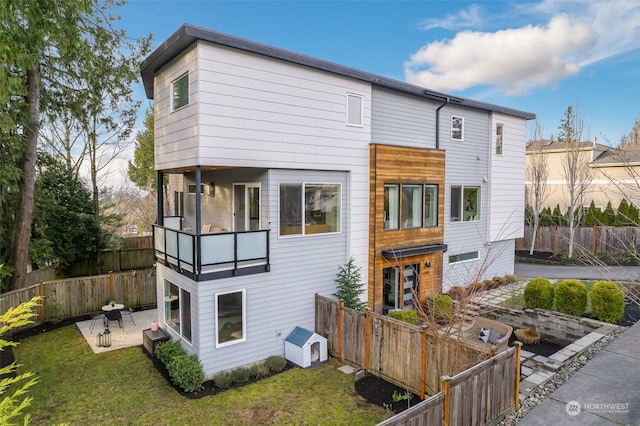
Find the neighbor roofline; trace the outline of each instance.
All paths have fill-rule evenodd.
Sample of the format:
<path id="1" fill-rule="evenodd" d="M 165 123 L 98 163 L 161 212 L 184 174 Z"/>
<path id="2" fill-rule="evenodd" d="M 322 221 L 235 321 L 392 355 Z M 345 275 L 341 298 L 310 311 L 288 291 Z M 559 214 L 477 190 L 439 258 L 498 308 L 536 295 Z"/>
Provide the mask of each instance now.
<path id="1" fill-rule="evenodd" d="M 429 90 L 422 87 L 334 63 L 294 52 L 259 43 L 222 33 L 189 24 L 184 24 L 147 57 L 141 64 L 141 74 L 147 98 L 153 99 L 154 85 L 154 75 L 163 67 L 194 43 L 198 41 L 204 41 L 238 49 L 340 75 L 367 82 L 373 85 L 396 91 L 434 100 L 446 100 L 462 106 L 510 115 L 530 120 L 536 118 L 536 114 L 449 95 L 439 92 Z"/>

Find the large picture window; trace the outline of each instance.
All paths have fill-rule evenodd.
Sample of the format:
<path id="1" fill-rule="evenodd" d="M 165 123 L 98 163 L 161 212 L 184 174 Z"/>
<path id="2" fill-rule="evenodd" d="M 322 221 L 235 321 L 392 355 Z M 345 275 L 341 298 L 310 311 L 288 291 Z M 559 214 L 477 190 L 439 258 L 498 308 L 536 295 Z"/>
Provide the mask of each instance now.
<path id="1" fill-rule="evenodd" d="M 320 184 L 316 183 L 286 184 L 282 183 L 280 187 L 279 199 L 279 232 L 280 236 L 297 235 L 305 235 L 340 232 L 341 202 L 341 186 L 337 184 Z"/>
<path id="2" fill-rule="evenodd" d="M 185 106 L 189 104 L 189 84 L 188 73 L 180 77 L 172 83 L 172 110 L 176 110 Z"/>
<path id="3" fill-rule="evenodd" d="M 480 220 L 481 194 L 481 188 L 474 186 L 451 186 L 451 195 L 450 214 L 451 222 L 470 221 L 476 221 Z"/>
<path id="4" fill-rule="evenodd" d="M 408 183 L 404 184 L 384 184 L 384 230 L 390 230 L 407 229 L 437 226 L 438 202 L 438 185 L 430 184 L 415 184 Z"/>
<path id="5" fill-rule="evenodd" d="M 188 341 L 191 342 L 191 307 L 190 292 L 177 286 L 177 285 L 165 279 L 164 284 L 165 314 L 165 324 L 174 331 Z"/>
<path id="6" fill-rule="evenodd" d="M 216 331 L 216 346 L 218 347 L 241 342 L 246 341 L 246 311 L 245 290 L 223 293 L 216 294 L 215 301 Z"/>

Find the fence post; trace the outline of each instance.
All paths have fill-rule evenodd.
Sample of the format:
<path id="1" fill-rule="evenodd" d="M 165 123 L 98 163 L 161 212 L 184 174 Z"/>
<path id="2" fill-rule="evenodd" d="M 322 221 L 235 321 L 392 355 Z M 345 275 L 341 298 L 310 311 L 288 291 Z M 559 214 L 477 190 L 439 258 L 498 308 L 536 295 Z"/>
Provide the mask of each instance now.
<path id="1" fill-rule="evenodd" d="M 366 374 L 368 371 L 370 353 L 369 355 L 370 339 L 370 323 L 369 310 L 368 307 L 365 311 L 365 325 L 364 329 L 365 333 L 364 352 L 364 364 L 363 368 Z"/>
<path id="2" fill-rule="evenodd" d="M 514 403 L 516 412 L 519 408 L 519 388 L 521 371 L 521 366 L 520 362 L 522 342 L 516 341 L 515 340 L 514 345 L 516 348 L 516 371 L 515 378 L 514 399 Z"/>
<path id="3" fill-rule="evenodd" d="M 443 426 L 449 426 L 450 422 L 450 387 L 451 377 L 447 376 L 441 376 L 441 386 L 444 397 L 443 406 Z"/>
<path id="4" fill-rule="evenodd" d="M 555 225 L 552 227 L 551 238 L 551 250 L 552 252 L 556 252 L 557 238 L 557 225 Z"/>
<path id="5" fill-rule="evenodd" d="M 597 225 L 594 225 L 593 228 L 592 247 L 592 254 L 596 254 L 597 246 Z"/>
<path id="6" fill-rule="evenodd" d="M 109 292 L 110 298 L 114 298 L 114 282 L 113 271 L 109 271 Z"/>
<path id="7" fill-rule="evenodd" d="M 338 356 L 341 361 L 343 361 L 343 355 L 342 351 L 343 341 L 343 316 L 344 300 L 340 300 L 338 310 L 338 322 L 337 326 L 338 330 Z"/>
<path id="8" fill-rule="evenodd" d="M 41 302 L 39 308 L 39 317 L 40 323 L 44 323 L 45 317 L 45 308 L 44 287 L 44 282 L 40 280 L 39 285 L 39 295 L 41 299 Z"/>
<path id="9" fill-rule="evenodd" d="M 422 328 L 421 333 L 422 340 L 421 345 L 421 375 L 420 394 L 420 398 L 424 401 L 425 395 L 425 386 L 427 378 L 427 339 L 426 330 Z"/>

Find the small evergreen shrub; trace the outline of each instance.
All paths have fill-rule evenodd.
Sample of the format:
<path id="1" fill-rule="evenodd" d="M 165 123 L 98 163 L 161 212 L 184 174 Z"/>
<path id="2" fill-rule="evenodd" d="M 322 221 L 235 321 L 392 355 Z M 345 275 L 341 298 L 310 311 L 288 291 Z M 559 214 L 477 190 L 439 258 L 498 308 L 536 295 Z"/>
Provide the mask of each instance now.
<path id="1" fill-rule="evenodd" d="M 251 377 L 251 369 L 246 367 L 239 367 L 231 372 L 231 375 L 233 379 L 233 382 L 237 384 L 242 384 L 248 382 Z"/>
<path id="2" fill-rule="evenodd" d="M 285 358 L 280 356 L 270 356 L 265 362 L 265 364 L 271 372 L 276 373 L 283 371 L 286 366 L 287 362 Z"/>
<path id="3" fill-rule="evenodd" d="M 175 385 L 179 387 L 186 392 L 193 392 L 201 389 L 205 379 L 204 370 L 202 365 L 195 355 L 189 355 L 185 353 L 172 358 L 174 359 L 167 365 L 167 369 L 170 376 Z"/>
<path id="4" fill-rule="evenodd" d="M 258 363 L 251 366 L 251 371 L 252 375 L 258 378 L 263 378 L 269 375 L 269 369 L 263 361 L 262 363 Z"/>
<path id="5" fill-rule="evenodd" d="M 403 310 L 390 310 L 387 315 L 392 318 L 396 319 L 415 325 L 418 323 L 418 313 L 414 310 L 407 309 Z"/>
<path id="6" fill-rule="evenodd" d="M 524 291 L 525 307 L 531 309 L 537 308 L 550 309 L 553 307 L 554 297 L 554 289 L 550 281 L 544 278 L 535 278 L 528 283 Z"/>
<path id="7" fill-rule="evenodd" d="M 618 286 L 612 282 L 602 281 L 594 284 L 590 293 L 591 299 L 591 309 L 593 314 L 601 321 L 612 323 L 619 323 L 622 319 L 624 315 L 624 294 Z"/>
<path id="8" fill-rule="evenodd" d="M 223 372 L 218 374 L 217 374 L 213 379 L 215 386 L 221 389 L 225 389 L 229 387 L 233 382 L 233 378 L 230 372 Z"/>
<path id="9" fill-rule="evenodd" d="M 155 351 L 155 355 L 166 367 L 175 357 L 185 353 L 183 349 L 178 341 L 172 341 L 170 340 L 165 342 L 159 343 L 156 347 Z"/>
<path id="10" fill-rule="evenodd" d="M 580 316 L 585 312 L 587 304 L 587 291 L 585 286 L 581 281 L 568 279 L 562 281 L 556 286 L 555 293 L 555 305 L 557 311 L 573 315 Z"/>
<path id="11" fill-rule="evenodd" d="M 431 318 L 435 319 L 436 321 L 447 320 L 453 316 L 453 309 L 454 305 L 453 300 L 449 295 L 441 294 L 435 294 L 424 299 L 422 306 L 425 312 Z"/>
<path id="12" fill-rule="evenodd" d="M 366 290 L 362 281 L 361 272 L 361 268 L 355 265 L 355 260 L 352 256 L 345 265 L 340 266 L 335 280 L 337 284 L 337 292 L 332 295 L 336 296 L 339 299 L 344 301 L 344 306 L 356 310 L 363 311 L 368 304 L 360 299 L 360 297 Z"/>

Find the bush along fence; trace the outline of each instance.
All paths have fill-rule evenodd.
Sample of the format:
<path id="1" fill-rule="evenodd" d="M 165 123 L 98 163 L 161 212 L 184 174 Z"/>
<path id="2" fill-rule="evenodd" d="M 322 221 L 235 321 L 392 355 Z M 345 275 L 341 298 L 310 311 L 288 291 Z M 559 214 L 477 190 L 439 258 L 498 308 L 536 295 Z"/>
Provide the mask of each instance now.
<path id="1" fill-rule="evenodd" d="M 33 326 L 49 321 L 53 322 L 60 321 L 66 318 L 73 318 L 96 312 L 105 304 L 106 299 L 111 298 L 128 307 L 136 309 L 144 309 L 155 308 L 157 303 L 156 294 L 156 278 L 154 269 L 140 270 L 78 278 L 49 281 L 44 281 L 29 287 L 0 294 L 0 313 L 6 312 L 9 308 L 17 306 L 35 296 L 41 296 L 43 300 L 36 314 L 37 321 Z"/>
<path id="2" fill-rule="evenodd" d="M 593 254 L 600 253 L 605 253 L 613 256 L 628 253 L 638 254 L 638 249 L 640 245 L 640 227 L 624 227 L 594 226 L 576 228 L 575 246 L 584 252 Z M 539 227 L 536 237 L 534 251 L 559 252 L 568 251 L 569 239 L 569 227 L 553 226 Z M 516 240 L 516 250 L 529 250 L 531 245 L 533 226 L 525 226 L 524 237 Z"/>
<path id="3" fill-rule="evenodd" d="M 487 354 L 461 340 L 456 340 L 424 328 L 368 311 L 362 312 L 344 307 L 342 302 L 316 295 L 316 332 L 326 337 L 330 354 L 342 361 L 363 369 L 366 373 L 374 375 L 402 387 L 423 399 L 428 395 L 434 395 L 418 405 L 423 408 L 410 411 L 424 420 L 435 414 L 431 410 L 439 410 L 441 420 L 446 412 L 452 413 L 463 409 L 468 411 L 467 415 L 475 419 L 473 424 L 486 424 L 482 419 L 495 419 L 512 409 L 517 402 L 517 386 L 519 375 L 519 355 L 514 347 L 480 364 L 485 367 L 476 368 L 479 361 L 486 358 Z M 438 402 L 449 391 L 449 399 Z M 450 384 L 442 376 L 453 377 Z M 474 365 L 475 374 L 466 369 Z M 444 410 L 444 406 L 449 406 L 450 410 Z M 433 424 L 428 421 L 420 424 Z"/>

